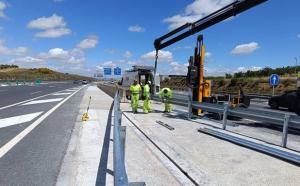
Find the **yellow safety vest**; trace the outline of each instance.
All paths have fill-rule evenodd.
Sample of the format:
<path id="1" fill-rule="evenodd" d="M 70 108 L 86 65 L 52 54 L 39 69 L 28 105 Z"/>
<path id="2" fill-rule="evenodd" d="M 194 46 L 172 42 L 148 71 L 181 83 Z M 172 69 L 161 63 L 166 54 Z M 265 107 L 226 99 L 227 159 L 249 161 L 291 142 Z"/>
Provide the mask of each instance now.
<path id="1" fill-rule="evenodd" d="M 133 95 L 135 95 L 139 94 L 140 90 L 141 92 L 141 87 L 138 83 L 137 85 L 132 85 L 130 86 L 130 90 Z"/>

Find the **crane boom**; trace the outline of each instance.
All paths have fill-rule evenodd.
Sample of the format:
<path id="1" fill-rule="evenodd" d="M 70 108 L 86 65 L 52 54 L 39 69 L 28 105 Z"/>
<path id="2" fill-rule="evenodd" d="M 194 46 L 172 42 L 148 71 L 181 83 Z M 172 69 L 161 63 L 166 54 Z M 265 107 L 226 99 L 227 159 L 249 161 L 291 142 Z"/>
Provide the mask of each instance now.
<path id="1" fill-rule="evenodd" d="M 269 0 L 238 0 L 220 9 L 193 23 L 187 23 L 176 29 L 160 37 L 155 40 L 154 44 L 156 51 L 160 50 L 175 43 L 192 35 L 205 29 L 218 23 L 231 17 L 239 14 L 258 5 L 267 1 Z M 173 36 L 175 36 L 169 40 L 165 40 Z M 179 34 L 179 33 L 183 31 L 185 31 L 183 33 Z"/>

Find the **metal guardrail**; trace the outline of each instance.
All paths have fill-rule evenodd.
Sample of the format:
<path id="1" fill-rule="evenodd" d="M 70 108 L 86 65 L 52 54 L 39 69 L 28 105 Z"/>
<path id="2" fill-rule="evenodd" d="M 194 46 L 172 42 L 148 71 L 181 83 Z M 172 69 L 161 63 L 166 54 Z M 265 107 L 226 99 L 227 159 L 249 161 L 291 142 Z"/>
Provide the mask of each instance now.
<path id="1" fill-rule="evenodd" d="M 221 105 L 223 104 L 216 104 L 192 101 L 191 94 L 186 95 L 178 94 L 173 94 L 173 98 L 170 99 L 170 103 L 174 104 L 188 107 L 188 114 L 189 118 L 192 114 L 192 108 L 196 109 L 200 109 L 209 112 L 213 113 L 217 113 L 223 116 L 223 124 L 222 128 L 226 131 L 227 121 L 227 116 L 231 116 L 240 118 L 249 119 L 257 121 L 264 122 L 283 127 L 282 134 L 282 142 L 281 147 L 287 147 L 288 128 L 300 129 L 300 117 L 292 114 L 286 113 L 281 113 L 272 111 L 264 110 L 258 110 L 250 108 L 232 108 L 227 104 Z M 152 99 L 159 101 L 161 100 L 158 95 L 154 95 Z"/>
<path id="2" fill-rule="evenodd" d="M 300 117 L 286 113 L 285 114 L 276 112 L 268 111 L 257 110 L 246 108 L 232 108 L 227 104 L 221 105 L 217 104 L 205 103 L 193 102 L 195 101 L 191 102 L 191 107 L 197 109 L 201 109 L 209 112 L 222 114 L 223 116 L 223 129 L 226 130 L 227 120 L 227 116 L 232 116 L 241 118 L 250 119 L 257 121 L 265 122 L 278 125 L 283 126 L 282 137 L 282 141 L 281 145 L 282 147 L 286 147 L 287 143 L 288 129 L 290 127 L 298 129 L 300 129 Z"/>
<path id="3" fill-rule="evenodd" d="M 129 182 L 128 179 L 125 166 L 125 152 L 126 130 L 126 126 L 122 126 L 122 112 L 120 108 L 120 104 L 121 98 L 120 94 L 123 93 L 118 89 L 115 94 L 114 101 L 114 107 L 113 105 L 114 113 L 114 117 L 113 121 L 114 125 L 113 142 L 114 142 L 113 147 L 113 156 L 114 178 L 114 186 L 128 186 L 132 185 L 139 186 L 144 186 L 147 184 L 144 182 Z"/>
<path id="4" fill-rule="evenodd" d="M 120 109 L 120 100 L 119 91 L 117 91 L 114 98 L 114 133 L 113 137 L 114 141 L 113 150 L 113 156 L 114 176 L 114 185 L 117 186 L 129 186 L 128 179 L 125 167 L 125 142 L 126 130 L 125 126 L 121 126 L 121 123 L 122 113 Z"/>

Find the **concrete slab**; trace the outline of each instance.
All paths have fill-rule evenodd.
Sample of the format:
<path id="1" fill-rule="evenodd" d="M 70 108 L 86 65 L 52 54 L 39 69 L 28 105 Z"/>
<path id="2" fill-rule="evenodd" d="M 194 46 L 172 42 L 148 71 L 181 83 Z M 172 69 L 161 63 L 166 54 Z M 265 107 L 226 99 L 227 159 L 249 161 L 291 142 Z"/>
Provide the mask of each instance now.
<path id="1" fill-rule="evenodd" d="M 77 119 L 70 143 L 67 150 L 57 182 L 57 185 L 113 185 L 113 125 L 108 125 L 109 113 L 113 99 L 100 90 L 95 86 L 89 86 L 86 91 L 80 106 L 80 114 Z M 126 155 L 125 160 L 128 177 L 130 182 L 146 182 L 146 185 L 163 185 L 170 186 L 183 185 L 179 183 L 191 183 L 184 177 L 179 181 L 180 176 L 176 171 L 170 172 L 167 163 L 162 163 L 165 158 L 158 153 L 153 153 L 155 148 L 142 136 L 141 136 L 127 119 L 123 116 L 122 121 L 122 125 L 127 126 L 126 143 Z M 90 119 L 86 122 L 81 122 L 81 116 L 86 110 L 90 95 L 92 97 L 89 114 Z M 112 118 L 114 117 L 112 111 Z"/>
<path id="2" fill-rule="evenodd" d="M 128 117 L 162 149 L 173 159 L 195 180 L 201 185 L 300 185 L 300 171 L 299 167 L 293 165 L 261 153 L 245 148 L 233 144 L 198 132 L 197 129 L 202 126 L 210 125 L 215 126 L 219 126 L 221 124 L 203 119 L 198 119 L 194 121 L 189 121 L 184 119 L 184 114 L 181 109 L 176 109 L 174 113 L 168 114 L 161 113 L 164 105 L 153 103 L 154 112 L 149 114 L 131 114 L 129 104 L 122 104 L 122 109 Z M 162 121 L 174 127 L 176 129 L 172 131 L 156 123 L 156 119 Z M 166 166 L 171 173 L 173 172 Z"/>
<path id="3" fill-rule="evenodd" d="M 89 86 L 86 91 L 80 106 L 80 113 L 77 119 L 70 143 L 63 162 L 60 174 L 58 178 L 57 185 L 95 185 L 97 180 L 99 163 L 100 163 L 102 149 L 106 128 L 109 110 L 112 103 L 113 99 L 101 91 L 95 86 Z M 86 122 L 82 122 L 81 118 L 84 112 L 86 112 L 90 95 L 91 97 L 91 101 L 89 113 L 89 120 Z"/>

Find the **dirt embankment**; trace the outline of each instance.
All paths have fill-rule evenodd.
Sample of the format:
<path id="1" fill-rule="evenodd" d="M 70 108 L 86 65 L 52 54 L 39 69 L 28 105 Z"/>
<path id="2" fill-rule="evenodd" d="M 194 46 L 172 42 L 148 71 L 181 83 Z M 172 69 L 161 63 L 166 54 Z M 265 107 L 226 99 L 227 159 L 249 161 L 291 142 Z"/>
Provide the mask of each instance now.
<path id="1" fill-rule="evenodd" d="M 272 88 L 269 84 L 269 78 L 267 77 L 264 77 L 260 78 L 234 78 L 228 79 L 224 78 L 212 79 L 212 92 L 231 92 L 233 93 L 238 91 L 239 89 L 239 85 L 243 88 L 244 92 L 250 94 L 268 95 L 272 94 Z M 297 88 L 296 86 L 297 82 L 297 78 L 293 77 L 282 77 L 280 81 L 280 83 L 275 89 L 275 93 L 278 94 L 282 93 L 285 91 L 289 90 L 293 90 Z M 167 79 L 161 82 L 161 86 L 164 87 L 168 87 L 174 90 L 178 90 L 183 91 L 187 90 L 186 82 L 185 78 L 175 78 L 171 79 Z"/>
<path id="2" fill-rule="evenodd" d="M 8 68 L 4 69 L 0 69 L 0 81 L 17 81 L 15 80 L 24 81 L 32 81 L 37 79 L 47 81 L 56 81 L 71 80 L 80 79 L 80 80 L 84 79 L 89 80 L 93 80 L 93 78 L 86 77 L 78 75 L 70 74 L 66 73 L 62 73 L 51 70 L 47 68 L 36 68 L 32 69 L 16 68 Z"/>

